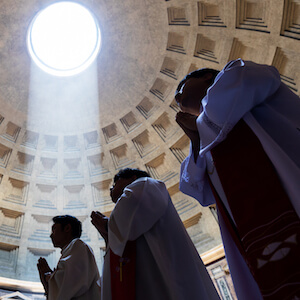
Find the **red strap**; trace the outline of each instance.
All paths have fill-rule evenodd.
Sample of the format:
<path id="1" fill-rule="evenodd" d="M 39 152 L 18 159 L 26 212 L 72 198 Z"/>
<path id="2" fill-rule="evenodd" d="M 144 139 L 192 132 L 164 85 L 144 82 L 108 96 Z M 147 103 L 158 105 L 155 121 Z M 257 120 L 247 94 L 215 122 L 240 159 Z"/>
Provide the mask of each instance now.
<path id="1" fill-rule="evenodd" d="M 129 241 L 126 245 L 123 255 L 121 257 L 113 253 L 113 252 L 110 248 L 110 260 L 111 282 L 111 290 L 112 300 L 135 300 L 135 283 L 136 261 L 136 241 Z"/>

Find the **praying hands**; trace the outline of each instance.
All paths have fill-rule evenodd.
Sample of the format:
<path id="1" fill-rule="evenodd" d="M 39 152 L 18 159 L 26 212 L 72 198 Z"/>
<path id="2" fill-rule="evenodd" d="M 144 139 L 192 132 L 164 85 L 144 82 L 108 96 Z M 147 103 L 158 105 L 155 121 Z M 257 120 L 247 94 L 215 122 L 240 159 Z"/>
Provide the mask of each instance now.
<path id="1" fill-rule="evenodd" d="M 188 113 L 180 112 L 178 112 L 176 116 L 176 121 L 178 124 L 189 138 L 191 140 L 194 156 L 194 160 L 196 161 L 200 148 L 200 140 L 199 133 L 197 129 L 197 126 L 196 121 L 198 116 L 193 115 Z"/>
<path id="2" fill-rule="evenodd" d="M 52 272 L 53 272 L 49 266 L 45 258 L 40 257 L 38 261 L 37 267 L 38 269 L 41 282 L 43 285 L 45 290 L 45 294 L 48 294 L 48 280 Z"/>
<path id="3" fill-rule="evenodd" d="M 93 224 L 104 239 L 107 244 L 108 238 L 108 217 L 97 211 L 93 211 L 91 214 L 91 223 Z"/>

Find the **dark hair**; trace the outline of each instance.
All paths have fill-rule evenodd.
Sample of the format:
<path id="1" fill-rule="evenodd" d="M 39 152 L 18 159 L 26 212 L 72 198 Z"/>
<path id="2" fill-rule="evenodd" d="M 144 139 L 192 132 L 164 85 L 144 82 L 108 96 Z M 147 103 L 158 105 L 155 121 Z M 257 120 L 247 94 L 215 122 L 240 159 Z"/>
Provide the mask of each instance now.
<path id="1" fill-rule="evenodd" d="M 216 77 L 219 72 L 218 70 L 207 68 L 202 68 L 204 69 L 199 69 L 191 72 L 184 77 L 180 82 L 176 90 L 178 92 L 181 88 L 182 86 L 188 79 L 193 78 L 200 78 L 207 74 L 212 74 L 212 77 L 209 83 L 211 85 L 212 85 Z"/>
<path id="2" fill-rule="evenodd" d="M 72 234 L 73 238 L 80 238 L 82 231 L 82 225 L 80 221 L 75 217 L 68 215 L 59 215 L 61 216 L 56 216 L 52 219 L 55 224 L 61 224 L 62 229 L 64 229 L 66 225 L 70 224 L 72 229 Z"/>
<path id="3" fill-rule="evenodd" d="M 139 169 L 125 168 L 126 169 L 121 169 L 114 177 L 114 182 L 115 182 L 121 178 L 127 179 L 132 177 L 135 176 L 138 178 L 145 177 L 152 177 L 145 171 L 143 171 Z"/>

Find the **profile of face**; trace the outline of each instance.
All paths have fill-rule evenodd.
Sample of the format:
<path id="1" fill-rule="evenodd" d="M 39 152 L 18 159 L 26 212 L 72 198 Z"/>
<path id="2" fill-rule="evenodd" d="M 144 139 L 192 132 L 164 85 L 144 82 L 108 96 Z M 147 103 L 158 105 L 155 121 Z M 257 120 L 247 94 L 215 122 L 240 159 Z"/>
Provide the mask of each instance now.
<path id="1" fill-rule="evenodd" d="M 130 177 L 132 178 L 121 178 L 116 181 L 110 189 L 110 195 L 112 200 L 115 204 L 122 194 L 126 186 L 135 181 L 137 177 L 135 176 Z"/>
<path id="2" fill-rule="evenodd" d="M 69 241 L 71 226 L 72 225 L 68 224 L 62 230 L 62 225 L 58 223 L 54 223 L 52 226 L 52 231 L 50 235 L 54 248 L 55 247 L 63 248 Z"/>
<path id="3" fill-rule="evenodd" d="M 198 116 L 201 113 L 202 109 L 201 101 L 205 96 L 210 85 L 212 74 L 209 73 L 199 78 L 190 78 L 186 80 L 180 88 L 175 94 L 175 99 L 181 110 L 183 112 Z"/>

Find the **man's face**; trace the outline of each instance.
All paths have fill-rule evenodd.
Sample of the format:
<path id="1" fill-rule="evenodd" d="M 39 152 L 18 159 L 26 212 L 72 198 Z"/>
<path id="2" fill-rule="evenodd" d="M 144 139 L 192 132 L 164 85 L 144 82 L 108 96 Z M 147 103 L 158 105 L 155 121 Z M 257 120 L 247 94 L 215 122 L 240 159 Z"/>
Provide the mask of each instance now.
<path id="1" fill-rule="evenodd" d="M 66 229 L 66 225 L 63 231 L 62 229 L 62 225 L 58 223 L 54 223 L 52 227 L 52 232 L 50 236 L 51 239 L 54 247 L 57 247 L 62 248 L 65 246 L 67 238 L 67 235 L 65 229 Z"/>
<path id="2" fill-rule="evenodd" d="M 181 87 L 179 91 L 176 91 L 175 95 L 175 99 L 181 110 L 183 112 L 198 116 L 201 112 L 202 108 L 201 101 L 205 96 L 207 92 L 208 87 L 210 86 L 207 79 L 207 76 L 205 76 L 198 78 L 191 78 L 186 81 Z M 207 74 L 208 76 L 212 74 Z"/>
<path id="3" fill-rule="evenodd" d="M 116 181 L 110 189 L 110 195 L 113 202 L 116 203 L 118 199 L 119 199 L 122 194 L 125 187 L 131 183 L 135 180 L 136 180 L 136 176 L 134 176 L 132 177 L 127 179 L 125 178 L 121 178 Z"/>

